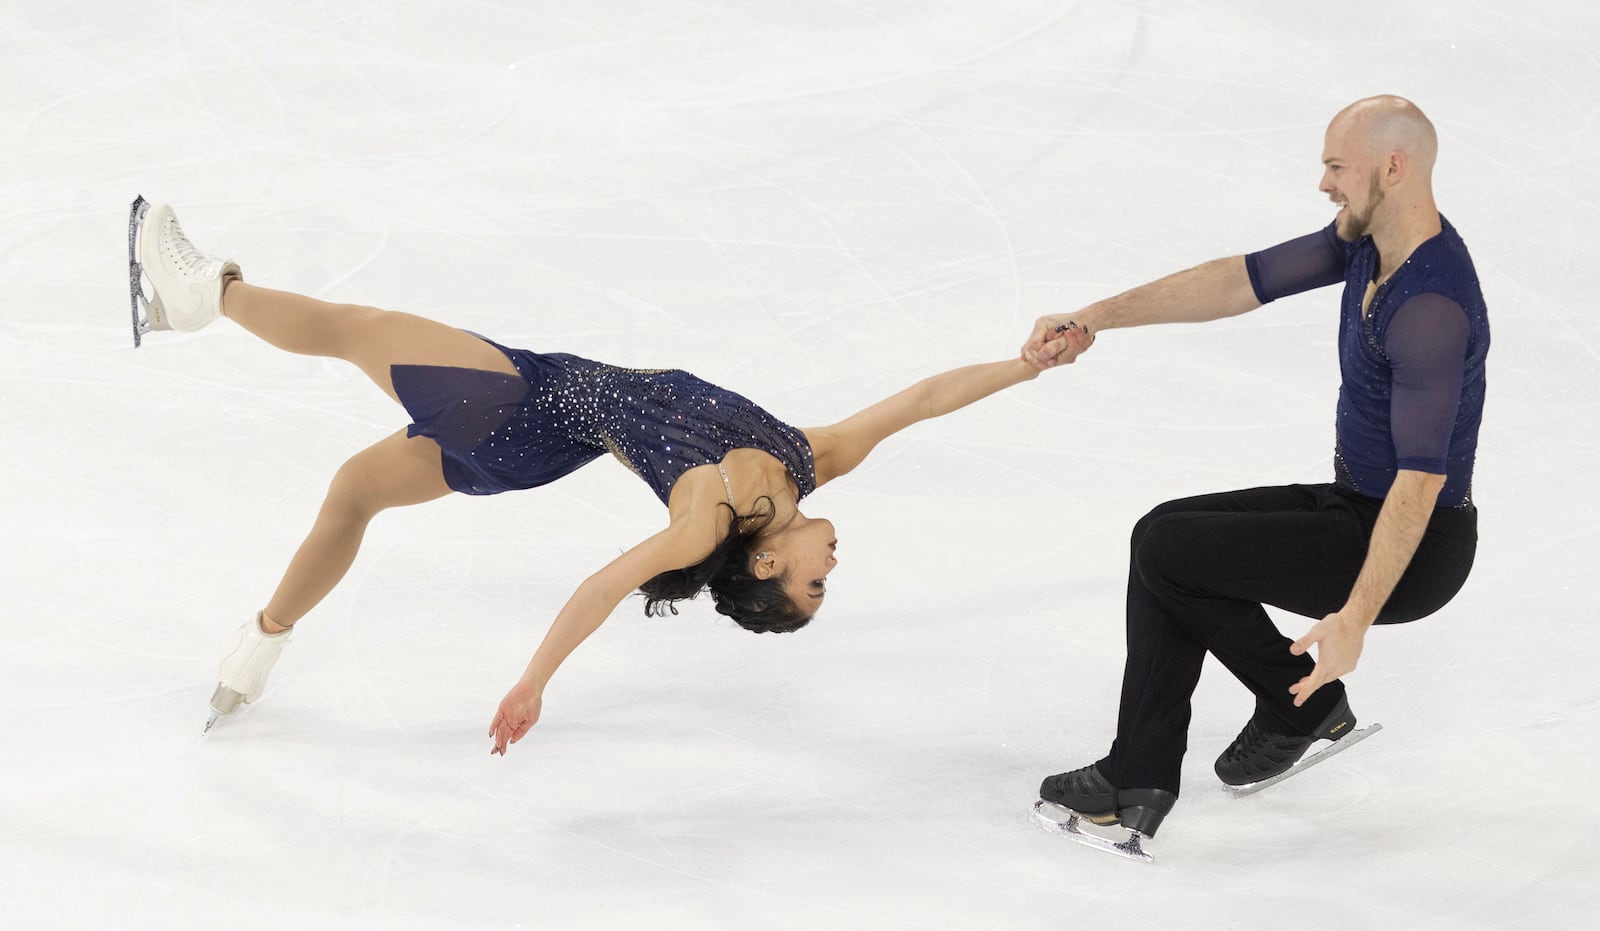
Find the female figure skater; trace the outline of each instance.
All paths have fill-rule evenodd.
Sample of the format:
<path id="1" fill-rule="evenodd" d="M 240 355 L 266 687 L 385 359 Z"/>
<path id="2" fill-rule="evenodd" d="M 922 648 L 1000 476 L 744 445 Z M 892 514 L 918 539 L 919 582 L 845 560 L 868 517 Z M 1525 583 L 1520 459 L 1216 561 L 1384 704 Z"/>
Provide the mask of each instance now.
<path id="1" fill-rule="evenodd" d="M 352 457 L 336 472 L 315 523 L 266 606 L 236 632 L 221 666 L 208 724 L 256 698 L 293 628 L 348 572 L 369 522 L 383 509 L 433 500 L 449 493 L 490 494 L 547 484 L 609 451 L 644 480 L 668 508 L 668 524 L 587 578 L 561 609 L 522 676 L 502 700 L 489 726 L 495 753 L 520 740 L 539 719 L 543 689 L 562 661 L 636 588 L 646 595 L 646 613 L 675 612 L 673 603 L 710 588 L 717 610 L 753 632 L 788 632 L 805 625 L 823 601 L 837 543 L 832 523 L 800 512 L 799 499 L 857 466 L 880 440 L 918 421 L 942 415 L 1037 375 L 1041 369 L 1019 358 L 960 368 L 931 377 L 832 426 L 796 430 L 741 396 L 679 371 L 623 369 L 565 354 L 541 354 L 514 349 L 415 315 L 324 301 L 247 284 L 235 264 L 201 254 L 184 235 L 170 207 L 139 199 L 130 214 L 130 272 L 136 345 L 149 330 L 197 330 L 223 315 L 278 349 L 349 360 L 409 412 L 413 423 Z M 1091 342 L 1089 333 L 1070 332 L 1058 362 L 1069 362 Z M 141 273 L 154 293 L 146 300 Z"/>

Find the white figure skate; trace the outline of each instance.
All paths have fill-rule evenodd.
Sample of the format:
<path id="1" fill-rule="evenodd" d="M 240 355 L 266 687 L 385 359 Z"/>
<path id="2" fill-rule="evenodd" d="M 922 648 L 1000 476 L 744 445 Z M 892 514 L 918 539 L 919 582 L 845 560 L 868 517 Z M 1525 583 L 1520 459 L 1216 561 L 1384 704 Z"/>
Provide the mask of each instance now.
<path id="1" fill-rule="evenodd" d="M 292 627 L 277 634 L 265 634 L 260 628 L 260 613 L 243 625 L 234 634 L 219 670 L 218 684 L 210 701 L 210 714 L 203 732 L 207 733 L 221 716 L 235 712 L 241 703 L 250 703 L 262 694 L 268 674 L 282 652 L 292 632 Z"/>
<path id="2" fill-rule="evenodd" d="M 201 254 L 183 233 L 170 206 L 146 202 L 141 195 L 131 204 L 129 222 L 129 280 L 134 343 L 138 348 L 144 334 L 153 330 L 196 331 L 220 317 L 223 286 L 228 278 L 243 278 L 237 263 Z M 147 280 L 153 293 L 146 295 L 140 276 Z"/>

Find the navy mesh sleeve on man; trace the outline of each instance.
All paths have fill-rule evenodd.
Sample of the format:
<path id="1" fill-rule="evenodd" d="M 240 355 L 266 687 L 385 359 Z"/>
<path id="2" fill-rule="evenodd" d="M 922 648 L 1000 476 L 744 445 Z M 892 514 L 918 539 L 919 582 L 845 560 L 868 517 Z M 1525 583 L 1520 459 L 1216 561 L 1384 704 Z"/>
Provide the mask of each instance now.
<path id="1" fill-rule="evenodd" d="M 1424 293 L 1411 298 L 1398 308 L 1385 333 L 1384 349 L 1393 372 L 1390 420 L 1398 469 L 1445 475 L 1450 443 L 1461 396 L 1464 367 L 1471 330 L 1467 315 L 1456 302 L 1436 293 Z"/>
<path id="2" fill-rule="evenodd" d="M 1345 249 L 1331 224 L 1321 230 L 1246 256 L 1247 271 L 1257 299 L 1264 305 L 1279 298 L 1341 282 L 1345 273 Z"/>

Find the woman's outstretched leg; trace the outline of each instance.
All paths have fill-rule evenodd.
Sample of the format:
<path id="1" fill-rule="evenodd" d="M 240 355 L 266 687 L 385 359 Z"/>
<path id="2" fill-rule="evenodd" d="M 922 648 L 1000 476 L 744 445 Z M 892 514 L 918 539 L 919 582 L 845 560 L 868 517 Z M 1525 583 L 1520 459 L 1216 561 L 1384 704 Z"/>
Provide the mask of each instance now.
<path id="1" fill-rule="evenodd" d="M 169 205 L 145 203 L 141 197 L 133 205 L 130 220 L 130 283 L 140 292 L 135 297 L 136 315 L 142 295 L 141 277 L 155 293 L 144 305 L 151 316 L 142 324 L 135 320 L 135 341 L 151 330 L 199 330 L 224 314 L 274 346 L 293 352 L 341 358 L 356 364 L 391 397 L 395 397 L 389 369 L 395 363 L 480 369 L 510 375 L 518 373 L 501 351 L 472 335 L 425 318 L 358 305 L 328 303 L 305 296 L 262 288 L 243 282 L 238 264 L 205 254 L 187 237 Z"/>
<path id="2" fill-rule="evenodd" d="M 469 368 L 514 375 L 518 372 L 507 357 L 494 346 L 471 334 L 417 315 L 352 304 L 336 304 L 293 293 L 277 291 L 234 280 L 228 283 L 222 297 L 222 314 L 275 347 L 294 353 L 340 358 L 355 364 L 391 398 L 396 398 L 389 367 L 398 364 L 430 365 Z"/>
<path id="3" fill-rule="evenodd" d="M 382 510 L 434 500 L 451 492 L 442 476 L 439 446 L 425 437 L 410 438 L 400 430 L 351 458 L 336 472 L 313 528 L 297 551 L 265 610 L 245 623 L 235 634 L 220 669 L 218 684 L 211 701 L 212 714 L 206 730 L 221 715 L 236 711 L 239 704 L 253 701 L 263 691 L 266 678 L 287 640 L 292 626 L 326 596 L 350 569 L 370 521 Z"/>

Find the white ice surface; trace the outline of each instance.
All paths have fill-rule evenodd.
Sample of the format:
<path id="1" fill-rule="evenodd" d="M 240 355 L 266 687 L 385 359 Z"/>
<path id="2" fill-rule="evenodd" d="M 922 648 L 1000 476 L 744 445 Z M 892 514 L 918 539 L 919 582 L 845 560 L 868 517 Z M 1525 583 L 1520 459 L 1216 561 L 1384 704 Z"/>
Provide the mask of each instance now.
<path id="1" fill-rule="evenodd" d="M 1598 903 L 1595 470 L 1600 377 L 1596 228 L 1600 223 L 1600 15 L 1590 2 L 838 2 L 734 0 L 146 4 L 5 0 L 0 16 L 1 449 L 0 928 L 645 928 L 1586 928 Z M 1232 802 L 1216 789 L 1209 762 L 1250 713 L 1247 693 L 1214 665 L 1197 693 L 1183 799 L 1155 841 L 1156 867 L 1119 862 L 1036 831 L 1026 817 L 1041 776 L 1093 760 L 1110 741 L 1121 665 L 1125 534 L 1142 511 L 1169 496 L 1329 476 L 1335 376 L 1333 290 L 1208 326 L 1108 333 L 1082 363 L 889 441 L 869 464 L 809 502 L 842 533 L 831 600 L 811 628 L 793 636 L 749 636 L 698 603 L 677 618 L 645 620 L 631 600 L 561 669 L 536 731 L 503 759 L 488 755 L 487 720 L 577 581 L 664 521 L 646 487 L 609 460 L 535 493 L 444 501 L 380 517 L 347 581 L 302 625 L 261 701 L 199 740 L 221 644 L 266 598 L 343 458 L 406 422 L 397 408 L 342 364 L 277 354 L 228 323 L 131 347 L 123 282 L 125 208 L 135 194 L 172 202 L 199 243 L 241 261 L 255 283 L 421 312 L 514 344 L 698 372 L 803 425 L 827 422 L 933 371 L 1014 353 L 1031 321 L 1205 259 L 1262 247 L 1322 226 L 1332 211 L 1316 187 L 1325 121 L 1349 99 L 1389 90 L 1417 99 L 1440 126 L 1439 201 L 1473 248 L 1496 329 L 1476 487 L 1483 536 L 1474 575 L 1450 607 L 1422 623 L 1374 632 L 1349 687 L 1358 715 L 1386 726 L 1381 738 L 1260 797 Z"/>

